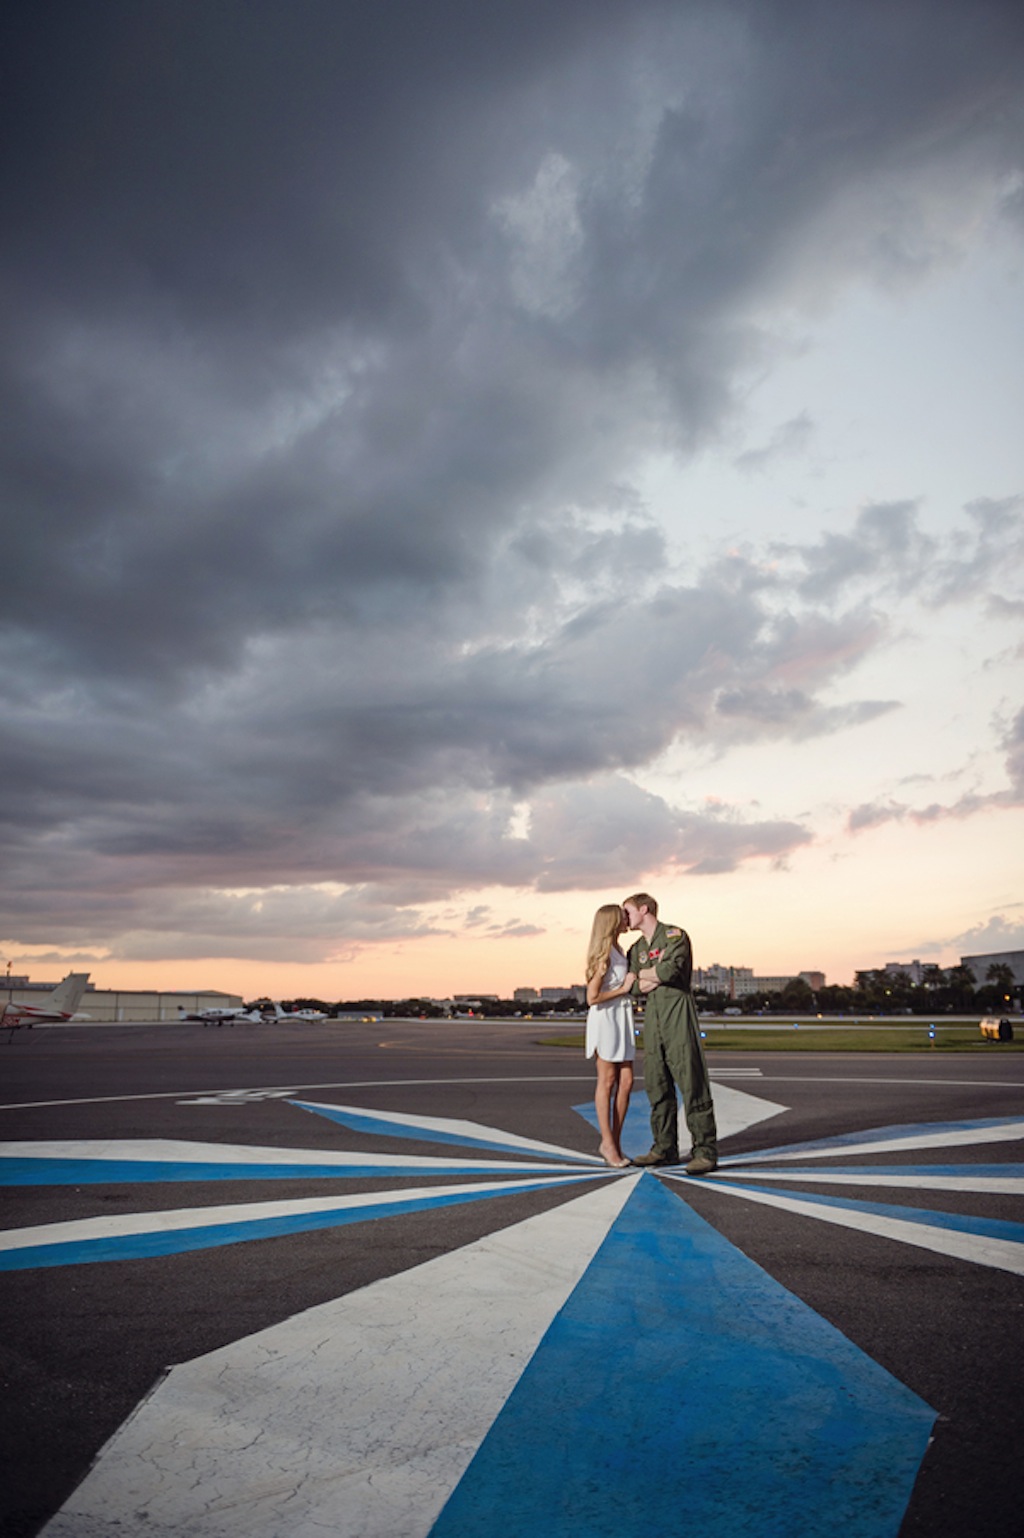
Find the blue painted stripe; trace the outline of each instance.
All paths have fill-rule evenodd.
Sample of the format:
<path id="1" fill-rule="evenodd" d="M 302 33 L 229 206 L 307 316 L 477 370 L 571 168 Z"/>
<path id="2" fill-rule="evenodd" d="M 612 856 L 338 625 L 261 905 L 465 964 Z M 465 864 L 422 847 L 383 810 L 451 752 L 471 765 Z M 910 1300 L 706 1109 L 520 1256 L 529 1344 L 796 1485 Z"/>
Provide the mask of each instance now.
<path id="1" fill-rule="evenodd" d="M 388 1119 L 387 1114 L 356 1113 L 351 1110 L 317 1104 L 295 1101 L 291 1103 L 302 1109 L 328 1118 L 357 1132 L 390 1137 L 511 1153 L 519 1156 L 579 1162 L 585 1161 L 588 1156 L 544 1147 L 534 1151 L 520 1143 L 504 1143 L 499 1136 L 486 1138 L 437 1129 L 424 1125 L 413 1125 Z"/>
<path id="2" fill-rule="evenodd" d="M 333 1209 L 313 1213 L 303 1212 L 194 1228 L 182 1228 L 44 1244 L 0 1252 L 0 1272 L 161 1256 L 324 1228 L 344 1226 L 412 1212 L 524 1193 L 594 1178 L 590 1175 L 576 1175 L 535 1181 L 525 1180 L 511 1189 L 505 1186 L 497 1191 L 485 1185 L 471 1191 L 435 1192 L 426 1197 Z"/>
<path id="3" fill-rule="evenodd" d="M 972 1162 L 954 1165 L 877 1165 L 873 1164 L 812 1166 L 804 1168 L 794 1165 L 786 1165 L 784 1170 L 744 1168 L 742 1177 L 744 1181 L 799 1178 L 813 1181 L 825 1174 L 853 1179 L 859 1176 L 920 1179 L 926 1177 L 950 1179 L 967 1176 L 996 1180 L 1024 1179 L 1024 1164 L 980 1164 Z M 732 1167 L 733 1160 L 724 1161 L 724 1167 Z"/>
<path id="4" fill-rule="evenodd" d="M 942 1123 L 899 1124 L 874 1128 L 819 1140 L 780 1145 L 753 1153 L 730 1155 L 727 1163 L 732 1165 L 763 1161 L 796 1152 L 808 1153 L 851 1150 L 862 1144 L 897 1140 L 908 1137 L 927 1137 L 938 1146 L 948 1134 L 966 1132 L 982 1133 L 1008 1126 L 1021 1126 L 1024 1130 L 1024 1117 L 1017 1116 Z"/>
<path id="5" fill-rule="evenodd" d="M 632 1158 L 647 1152 L 651 1146 L 650 1109 L 648 1097 L 645 1090 L 634 1088 L 624 1127 L 620 1139 L 620 1145 L 625 1156 Z M 593 1129 L 599 1136 L 599 1128 L 595 1104 L 593 1098 L 588 1102 L 572 1107 Z"/>
<path id="6" fill-rule="evenodd" d="M 432 1529 L 430 1538 L 607 1538 L 643 1533 L 708 1533 L 720 1538 L 814 1538 L 837 1530 L 846 1538 L 895 1538 L 936 1413 L 719 1235 L 674 1194 L 649 1176 L 642 1178 L 578 1286 L 556 1318 Z"/>
<path id="7" fill-rule="evenodd" d="M 329 1165 L 224 1163 L 92 1159 L 0 1158 L 0 1186 L 52 1186 L 65 1185 L 283 1179 L 344 1179 L 438 1177 L 462 1177 L 468 1174 L 509 1174 L 510 1165 L 497 1161 L 489 1164 L 479 1161 L 468 1167 L 451 1160 L 432 1164 L 422 1161 L 404 1168 L 393 1163 L 379 1165 L 334 1163 Z"/>
<path id="8" fill-rule="evenodd" d="M 1024 1244 L 1024 1224 L 967 1214 L 952 1213 L 931 1209 L 920 1209 L 890 1204 L 787 1189 L 784 1194 L 785 1200 L 830 1207 L 965 1233 L 975 1236 L 996 1239 L 1015 1244 Z M 743 1182 L 728 1181 L 729 1192 L 741 1193 L 745 1190 L 755 1191 L 757 1186 L 747 1180 Z"/>

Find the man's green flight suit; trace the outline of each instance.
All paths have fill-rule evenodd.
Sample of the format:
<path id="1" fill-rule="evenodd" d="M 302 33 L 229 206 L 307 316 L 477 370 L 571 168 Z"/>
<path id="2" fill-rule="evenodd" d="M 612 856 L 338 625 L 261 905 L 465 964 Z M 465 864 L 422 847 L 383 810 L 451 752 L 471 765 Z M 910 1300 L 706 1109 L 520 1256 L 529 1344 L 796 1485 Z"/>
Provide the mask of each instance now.
<path id="1" fill-rule="evenodd" d="M 643 936 L 630 947 L 628 958 L 629 969 L 638 975 L 641 969 L 654 966 L 660 985 L 643 996 L 637 983 L 633 993 L 645 1001 L 643 1025 L 644 1082 L 650 1105 L 653 1150 L 674 1162 L 679 1158 L 676 1085 L 682 1091 L 684 1114 L 691 1139 L 693 1156 L 717 1161 L 717 1135 L 709 1074 L 701 1042 L 697 1014 L 691 990 L 692 952 L 689 938 L 684 930 L 658 922 L 649 941 Z"/>

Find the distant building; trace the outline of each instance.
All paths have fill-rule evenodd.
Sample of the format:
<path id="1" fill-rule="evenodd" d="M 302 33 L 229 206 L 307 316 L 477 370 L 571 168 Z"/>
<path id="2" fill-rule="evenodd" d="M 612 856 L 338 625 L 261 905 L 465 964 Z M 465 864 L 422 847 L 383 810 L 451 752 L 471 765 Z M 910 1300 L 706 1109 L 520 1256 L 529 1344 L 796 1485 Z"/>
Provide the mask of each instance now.
<path id="1" fill-rule="evenodd" d="M 737 988 L 737 997 L 757 995 L 762 993 L 766 994 L 779 993 L 793 980 L 793 974 L 772 976 L 755 975 L 743 981 L 742 985 Z"/>
<path id="2" fill-rule="evenodd" d="M 148 990 L 121 990 L 101 989 L 89 982 L 76 1014 L 83 1020 L 97 1022 L 178 1022 L 181 1013 L 194 1014 L 204 1009 L 241 1007 L 243 1002 L 241 995 L 214 990 L 160 992 Z M 49 992 L 58 984 L 25 982 L 12 978 L 10 989 L 5 983 L 0 986 L 0 1000 L 16 1003 L 38 1005 L 40 991 Z"/>
<path id="3" fill-rule="evenodd" d="M 711 993 L 721 993 L 731 998 L 739 996 L 742 991 L 753 991 L 744 987 L 745 983 L 754 981 L 752 968 L 725 966 L 715 963 L 708 967 L 695 969 L 693 975 L 693 986 Z"/>
<path id="4" fill-rule="evenodd" d="M 499 995 L 495 993 L 478 993 L 473 995 L 460 993 L 453 994 L 453 1001 L 457 1004 L 465 1004 L 474 1005 L 484 1001 L 498 1002 Z"/>
<path id="5" fill-rule="evenodd" d="M 539 989 L 540 1001 L 557 1002 L 565 998 L 572 998 L 574 1002 L 581 1003 L 586 1001 L 586 988 L 584 984 L 573 985 L 545 987 Z"/>
<path id="6" fill-rule="evenodd" d="M 961 957 L 961 965 L 968 967 L 974 975 L 977 987 L 984 986 L 987 980 L 986 975 L 989 968 L 994 965 L 1005 965 L 1012 971 L 1015 987 L 1024 986 L 1024 950 L 1003 952 Z"/>
<path id="7" fill-rule="evenodd" d="M 514 990 L 513 997 L 516 1002 L 528 1003 L 537 1002 L 540 996 L 537 989 L 530 987 L 521 987 Z"/>
<path id="8" fill-rule="evenodd" d="M 750 967 L 728 967 L 714 964 L 706 968 L 694 969 L 693 986 L 709 993 L 723 994 L 730 998 L 739 998 L 780 992 L 797 977 L 806 982 L 814 992 L 825 986 L 825 973 L 812 970 L 775 976 L 755 975 Z"/>
<path id="9" fill-rule="evenodd" d="M 938 981 L 938 975 L 941 970 L 937 964 L 931 963 L 923 963 L 916 959 L 911 962 L 888 962 L 884 965 L 883 972 L 888 977 L 904 976 L 915 986 L 919 986 L 929 981 Z"/>
<path id="10" fill-rule="evenodd" d="M 9 996 L 15 991 L 32 993 L 37 992 L 51 993 L 59 984 L 60 979 L 49 981 L 31 981 L 27 975 L 22 976 L 5 974 L 0 982 L 0 991 Z M 87 992 L 94 992 L 96 985 L 90 981 L 85 984 Z M 17 1002 L 29 1002 L 24 999 Z"/>

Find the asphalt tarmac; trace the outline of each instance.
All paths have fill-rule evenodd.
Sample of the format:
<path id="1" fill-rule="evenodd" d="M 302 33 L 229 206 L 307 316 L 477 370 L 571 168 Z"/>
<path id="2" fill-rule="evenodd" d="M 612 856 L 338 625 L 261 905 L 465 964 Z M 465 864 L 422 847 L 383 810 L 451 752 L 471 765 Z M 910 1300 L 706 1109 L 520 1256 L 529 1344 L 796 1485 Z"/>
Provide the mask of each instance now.
<path id="1" fill-rule="evenodd" d="M 723 1165 L 709 1180 L 686 1180 L 679 1171 L 621 1177 L 592 1167 L 597 1138 L 580 1109 L 592 1098 L 593 1074 L 578 1051 L 537 1046 L 538 1023 L 384 1021 L 372 1024 L 102 1026 L 35 1029 L 0 1047 L 0 1136 L 13 1183 L 3 1185 L 3 1230 L 17 1234 L 1 1268 L 0 1534 L 28 1538 L 50 1521 L 52 1535 L 233 1532 L 222 1503 L 175 1523 L 176 1485 L 161 1486 L 162 1518 L 137 1493 L 118 1511 L 117 1441 L 78 1491 L 95 1458 L 142 1402 L 158 1409 L 166 1369 L 232 1347 L 340 1299 L 375 1299 L 384 1280 L 419 1276 L 424 1330 L 437 1304 L 429 1279 L 501 1234 L 557 1231 L 558 1212 L 590 1211 L 640 1257 L 656 1215 L 623 1229 L 605 1202 L 657 1202 L 712 1236 L 716 1266 L 751 1261 L 737 1287 L 775 1286 L 816 1330 L 822 1320 L 909 1394 L 893 1413 L 928 1427 L 898 1511 L 806 1530 L 958 1538 L 1020 1538 L 1024 1533 L 1024 1493 L 1019 1451 L 1024 1435 L 1024 1228 L 1024 1063 L 999 1051 L 951 1055 L 708 1053 L 717 1094 L 738 1129 L 722 1140 Z M 268 1495 L 256 1516 L 240 1508 L 238 1531 L 275 1538 L 307 1531 Z M 725 1449 L 744 1479 L 749 1447 L 780 1412 L 770 1398 L 753 1422 L 732 1421 Z M 475 1533 L 471 1506 L 453 1496 L 432 1532 Z M 543 1483 L 540 1464 L 518 1460 L 514 1415 L 507 1435 L 516 1488 Z M 684 1301 L 712 1318 L 717 1282 L 705 1267 Z M 783 1515 L 777 1528 L 730 1525 L 715 1511 L 716 1534 L 805 1531 Z M 686 1480 L 706 1489 L 714 1465 L 690 1443 Z M 563 1530 L 553 1511 L 521 1521 L 536 1538 Z M 450 1195 L 508 1171 L 488 1200 Z M 630 1119 L 633 1152 L 647 1143 L 641 1104 Z M 688 1531 L 692 1515 L 661 1513 L 660 1531 Z M 362 1222 L 338 1202 L 379 1197 Z M 630 1422 L 638 1471 L 646 1458 L 642 1422 Z M 397 1188 L 435 1193 L 387 1210 Z M 350 1155 L 366 1158 L 362 1171 L 329 1164 Z M 250 1172 L 232 1150 L 262 1151 Z M 500 1477 L 479 1454 L 477 1482 Z M 269 1201 L 278 1204 L 259 1226 L 247 1219 Z M 151 1213 L 167 1224 L 154 1241 L 145 1226 Z M 309 1203 L 328 1200 L 337 1208 L 311 1219 Z M 616 1261 L 615 1287 L 628 1285 L 626 1258 Z M 611 1532 L 630 1538 L 630 1519 L 617 1515 Z M 557 1229 L 523 1226 L 552 1212 Z M 339 1123 L 336 1106 L 366 1113 Z M 483 1129 L 474 1142 L 451 1122 Z M 381 1532 L 413 1532 L 403 1518 Z"/>

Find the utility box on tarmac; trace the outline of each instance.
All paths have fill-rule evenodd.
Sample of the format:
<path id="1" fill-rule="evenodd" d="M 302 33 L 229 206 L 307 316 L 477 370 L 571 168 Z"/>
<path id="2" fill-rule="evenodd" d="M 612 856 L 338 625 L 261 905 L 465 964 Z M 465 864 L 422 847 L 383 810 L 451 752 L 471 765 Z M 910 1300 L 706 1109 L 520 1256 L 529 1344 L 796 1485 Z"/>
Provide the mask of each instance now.
<path id="1" fill-rule="evenodd" d="M 983 1019 L 980 1023 L 980 1029 L 983 1036 L 989 1039 L 1003 1041 L 1013 1041 L 1013 1026 L 1008 1018 L 997 1019 L 993 1017 Z"/>

